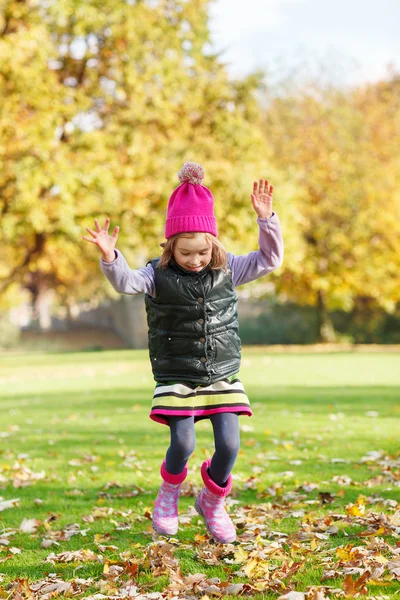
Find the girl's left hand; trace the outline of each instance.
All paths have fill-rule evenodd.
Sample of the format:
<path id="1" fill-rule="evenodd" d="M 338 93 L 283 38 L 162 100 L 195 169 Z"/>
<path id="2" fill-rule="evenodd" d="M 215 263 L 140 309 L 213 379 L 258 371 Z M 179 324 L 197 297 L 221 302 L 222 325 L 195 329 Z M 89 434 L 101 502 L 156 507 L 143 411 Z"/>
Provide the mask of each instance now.
<path id="1" fill-rule="evenodd" d="M 272 209 L 273 193 L 273 185 L 269 185 L 268 180 L 260 179 L 259 184 L 256 182 L 254 182 L 253 187 L 253 194 L 251 194 L 252 203 L 255 211 L 260 218 L 269 218 L 273 213 Z"/>

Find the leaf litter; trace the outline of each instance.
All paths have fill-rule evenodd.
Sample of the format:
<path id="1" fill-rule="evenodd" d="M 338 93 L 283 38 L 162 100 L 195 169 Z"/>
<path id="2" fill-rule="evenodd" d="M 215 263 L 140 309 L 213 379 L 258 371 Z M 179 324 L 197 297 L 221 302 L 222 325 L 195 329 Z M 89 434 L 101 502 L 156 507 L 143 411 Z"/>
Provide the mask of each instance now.
<path id="1" fill-rule="evenodd" d="M 141 503 L 134 509 L 118 510 L 110 506 L 95 506 L 89 514 L 82 517 L 84 527 L 77 523 L 68 524 L 61 529 L 54 528 L 60 515 L 51 514 L 44 520 L 24 518 L 18 527 L 0 529 L 0 566 L 25 550 L 12 544 L 13 537 L 22 533 L 40 540 L 40 548 L 54 547 L 61 551 L 50 552 L 43 561 L 53 569 L 62 564 L 74 565 L 74 573 L 88 563 L 98 565 L 102 571 L 101 576 L 84 578 L 74 577 L 66 581 L 57 573 L 50 573 L 39 581 L 31 582 L 25 576 L 5 583 L 5 575 L 0 573 L 0 598 L 20 600 L 48 600 L 55 598 L 80 596 L 89 590 L 88 600 L 131 598 L 137 600 L 165 600 L 178 598 L 210 600 L 227 596 L 252 596 L 269 593 L 281 600 L 322 600 L 332 598 L 356 598 L 367 595 L 378 600 L 385 600 L 388 595 L 373 596 L 373 588 L 400 585 L 400 506 L 397 500 L 359 494 L 356 501 L 347 503 L 342 510 L 330 510 L 330 505 L 343 496 L 343 489 L 336 493 L 319 490 L 319 485 L 309 481 L 288 492 L 282 483 L 276 482 L 265 490 L 254 474 L 241 483 L 242 489 L 255 489 L 259 503 L 246 505 L 233 498 L 228 501 L 228 509 L 239 536 L 234 544 L 217 544 L 204 533 L 204 527 L 193 507 L 180 514 L 180 529 L 199 527 L 192 541 L 165 538 L 149 531 L 152 508 Z M 389 485 L 391 489 L 400 487 L 400 457 L 388 456 L 382 451 L 370 451 L 360 462 L 372 468 L 380 468 L 380 473 L 362 484 L 368 489 L 377 482 Z M 122 552 L 113 542 L 117 536 L 108 533 L 92 534 L 90 524 L 105 519 L 118 531 L 129 530 L 139 523 L 145 523 L 143 533 L 152 537 L 147 544 L 135 543 Z M 321 585 L 307 585 L 305 591 L 298 591 L 298 576 L 310 569 L 317 570 Z M 129 496 L 119 490 L 118 482 L 110 482 L 99 495 L 102 501 Z M 190 553 L 198 566 L 198 573 L 186 573 L 178 556 L 182 550 Z M 82 537 L 85 541 L 81 549 L 64 551 L 59 547 L 74 536 Z M 21 478 L 14 475 L 21 472 L 21 465 L 16 469 L 2 470 L 12 487 L 21 487 Z M 8 511 L 19 506 L 19 498 L 4 499 L 0 497 L 0 510 Z M 278 531 L 280 522 L 294 518 L 296 529 L 289 533 Z M 40 479 L 25 467 L 23 485 L 34 485 Z M 202 572 L 213 566 L 222 567 L 224 578 L 212 577 Z M 194 496 L 198 489 L 190 483 L 183 488 L 183 495 Z M 159 578 L 166 578 L 163 591 L 151 591 Z M 132 486 L 132 495 L 146 494 L 145 490 Z M 341 485 L 362 485 L 348 480 Z M 310 501 L 307 496 L 314 493 L 319 497 Z M 89 540 L 94 549 L 87 548 Z M 88 455 L 85 461 L 94 462 Z"/>

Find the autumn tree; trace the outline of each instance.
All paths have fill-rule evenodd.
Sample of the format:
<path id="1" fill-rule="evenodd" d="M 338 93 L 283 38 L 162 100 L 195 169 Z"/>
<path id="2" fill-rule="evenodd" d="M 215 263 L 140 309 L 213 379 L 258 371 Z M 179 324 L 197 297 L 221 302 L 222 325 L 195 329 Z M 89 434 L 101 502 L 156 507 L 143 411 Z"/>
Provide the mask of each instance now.
<path id="1" fill-rule="evenodd" d="M 21 290 L 26 289 L 31 292 L 34 304 L 44 286 L 56 283 L 58 269 L 51 270 L 52 255 L 45 251 L 50 219 L 52 232 L 56 236 L 61 223 L 59 206 L 54 201 L 54 184 L 60 165 L 59 153 L 56 153 L 56 133 L 62 119 L 73 117 L 73 109 L 65 102 L 67 89 L 59 85 L 55 73 L 47 66 L 54 49 L 46 25 L 42 22 L 37 8 L 33 2 L 6 2 L 0 17 L 0 153 L 2 168 L 0 172 L 1 255 L 0 262 L 0 289 L 4 305 L 15 303 Z M 68 206 L 65 211 L 64 225 L 68 220 Z"/>
<path id="2" fill-rule="evenodd" d="M 360 292 L 355 300 L 355 305 L 362 308 L 371 304 L 382 308 L 389 312 L 393 312 L 400 301 L 400 283 L 399 279 L 400 265 L 400 160 L 398 149 L 400 145 L 400 76 L 393 73 L 387 79 L 355 89 L 353 95 L 354 106 L 364 115 L 365 131 L 362 150 L 369 158 L 370 164 L 364 180 L 364 224 L 371 232 L 369 243 L 361 250 L 359 258 L 365 268 L 359 274 L 359 286 Z"/>
<path id="3" fill-rule="evenodd" d="M 265 144 L 259 128 L 259 111 L 254 91 L 261 85 L 258 74 L 235 82 L 229 80 L 225 68 L 211 47 L 208 26 L 208 0 L 113 1 L 63 0 L 53 2 L 7 1 L 0 26 L 0 92 L 2 99 L 2 118 L 0 127 L 1 157 L 5 168 L 1 176 L 0 208 L 3 252 L 0 261 L 0 289 L 4 302 L 16 302 L 19 290 L 30 289 L 34 304 L 43 289 L 52 288 L 60 305 L 91 298 L 100 299 L 110 290 L 99 269 L 99 254 L 80 238 L 95 217 L 111 216 L 111 224 L 121 226 L 119 244 L 133 268 L 159 252 L 168 197 L 178 183 L 176 175 L 184 160 L 195 160 L 204 164 L 208 185 L 213 189 L 221 231 L 228 240 L 243 239 L 255 226 L 249 198 L 252 181 L 265 163 Z"/>
<path id="4" fill-rule="evenodd" d="M 398 271 L 400 256 L 398 242 L 400 230 L 398 185 L 399 165 L 397 154 L 393 150 L 400 143 L 399 129 L 400 107 L 397 82 L 393 81 L 351 90 L 345 90 L 312 82 L 293 92 L 269 98 L 265 112 L 263 129 L 273 154 L 273 161 L 286 175 L 288 183 L 286 192 L 287 200 L 282 207 L 283 219 L 291 233 L 287 239 L 284 271 L 278 287 L 293 301 L 317 306 L 320 339 L 324 341 L 333 340 L 335 336 L 328 311 L 335 309 L 351 310 L 357 297 L 368 295 L 385 308 L 399 300 L 399 286 L 395 284 L 394 275 Z"/>

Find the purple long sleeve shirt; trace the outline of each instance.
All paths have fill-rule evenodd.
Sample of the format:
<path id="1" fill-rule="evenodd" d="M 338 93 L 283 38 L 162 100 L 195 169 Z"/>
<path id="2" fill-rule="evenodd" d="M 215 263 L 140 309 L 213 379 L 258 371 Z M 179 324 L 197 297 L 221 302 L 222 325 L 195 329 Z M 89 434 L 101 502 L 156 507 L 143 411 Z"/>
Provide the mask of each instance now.
<path id="1" fill-rule="evenodd" d="M 268 219 L 257 218 L 259 229 L 259 250 L 251 252 L 246 255 L 237 256 L 228 252 L 229 267 L 232 273 L 233 287 L 239 286 L 265 276 L 282 265 L 284 250 L 282 234 L 279 218 L 275 212 Z M 154 272 L 153 268 L 149 265 L 136 270 L 130 269 L 123 255 L 119 250 L 115 250 L 116 258 L 111 262 L 106 262 L 100 257 L 101 270 L 116 291 L 125 294 L 133 295 L 146 293 L 154 298 L 156 294 Z"/>

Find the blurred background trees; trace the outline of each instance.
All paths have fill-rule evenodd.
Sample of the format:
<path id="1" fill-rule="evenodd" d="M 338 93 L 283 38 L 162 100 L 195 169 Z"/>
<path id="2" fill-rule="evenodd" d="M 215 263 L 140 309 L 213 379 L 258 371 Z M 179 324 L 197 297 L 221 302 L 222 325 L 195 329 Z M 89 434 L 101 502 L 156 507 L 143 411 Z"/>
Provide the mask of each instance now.
<path id="1" fill-rule="evenodd" d="M 277 285 L 292 301 L 317 307 L 319 337 L 323 341 L 333 340 L 335 336 L 328 310 L 340 309 L 349 311 L 367 300 L 386 310 L 392 311 L 400 298 L 397 275 L 400 265 L 400 198 L 399 194 L 400 164 L 395 147 L 400 143 L 400 79 L 393 80 L 348 91 L 326 87 L 312 81 L 284 96 L 271 98 L 265 110 L 263 129 L 273 151 L 272 161 L 287 177 L 293 187 L 293 205 L 290 228 L 297 231 L 295 239 L 289 238 L 283 275 Z"/>
<path id="2" fill-rule="evenodd" d="M 121 226 L 118 245 L 133 269 L 158 254 L 163 235 L 166 205 L 171 192 L 178 184 L 177 173 L 185 160 L 195 160 L 205 166 L 205 183 L 214 193 L 220 237 L 230 251 L 244 253 L 257 248 L 257 228 L 250 200 L 253 179 L 265 176 L 275 183 L 275 207 L 284 228 L 285 258 L 283 267 L 275 274 L 250 286 L 245 292 L 276 305 L 275 314 L 291 304 L 293 314 L 313 314 L 312 333 L 299 326 L 303 341 L 336 340 L 339 332 L 346 333 L 366 315 L 375 328 L 388 317 L 395 319 L 399 304 L 400 161 L 400 77 L 390 72 L 385 80 L 347 90 L 306 78 L 298 85 L 269 88 L 267 72 L 236 80 L 229 79 L 225 66 L 210 44 L 207 0 L 112 1 L 73 0 L 44 3 L 37 0 L 3 1 L 0 22 L 0 223 L 1 227 L 0 308 L 4 311 L 28 298 L 35 312 L 41 297 L 50 289 L 53 294 L 51 310 L 115 296 L 100 270 L 98 251 L 82 239 L 86 226 L 93 227 L 93 218 L 111 217 L 111 226 Z"/>

